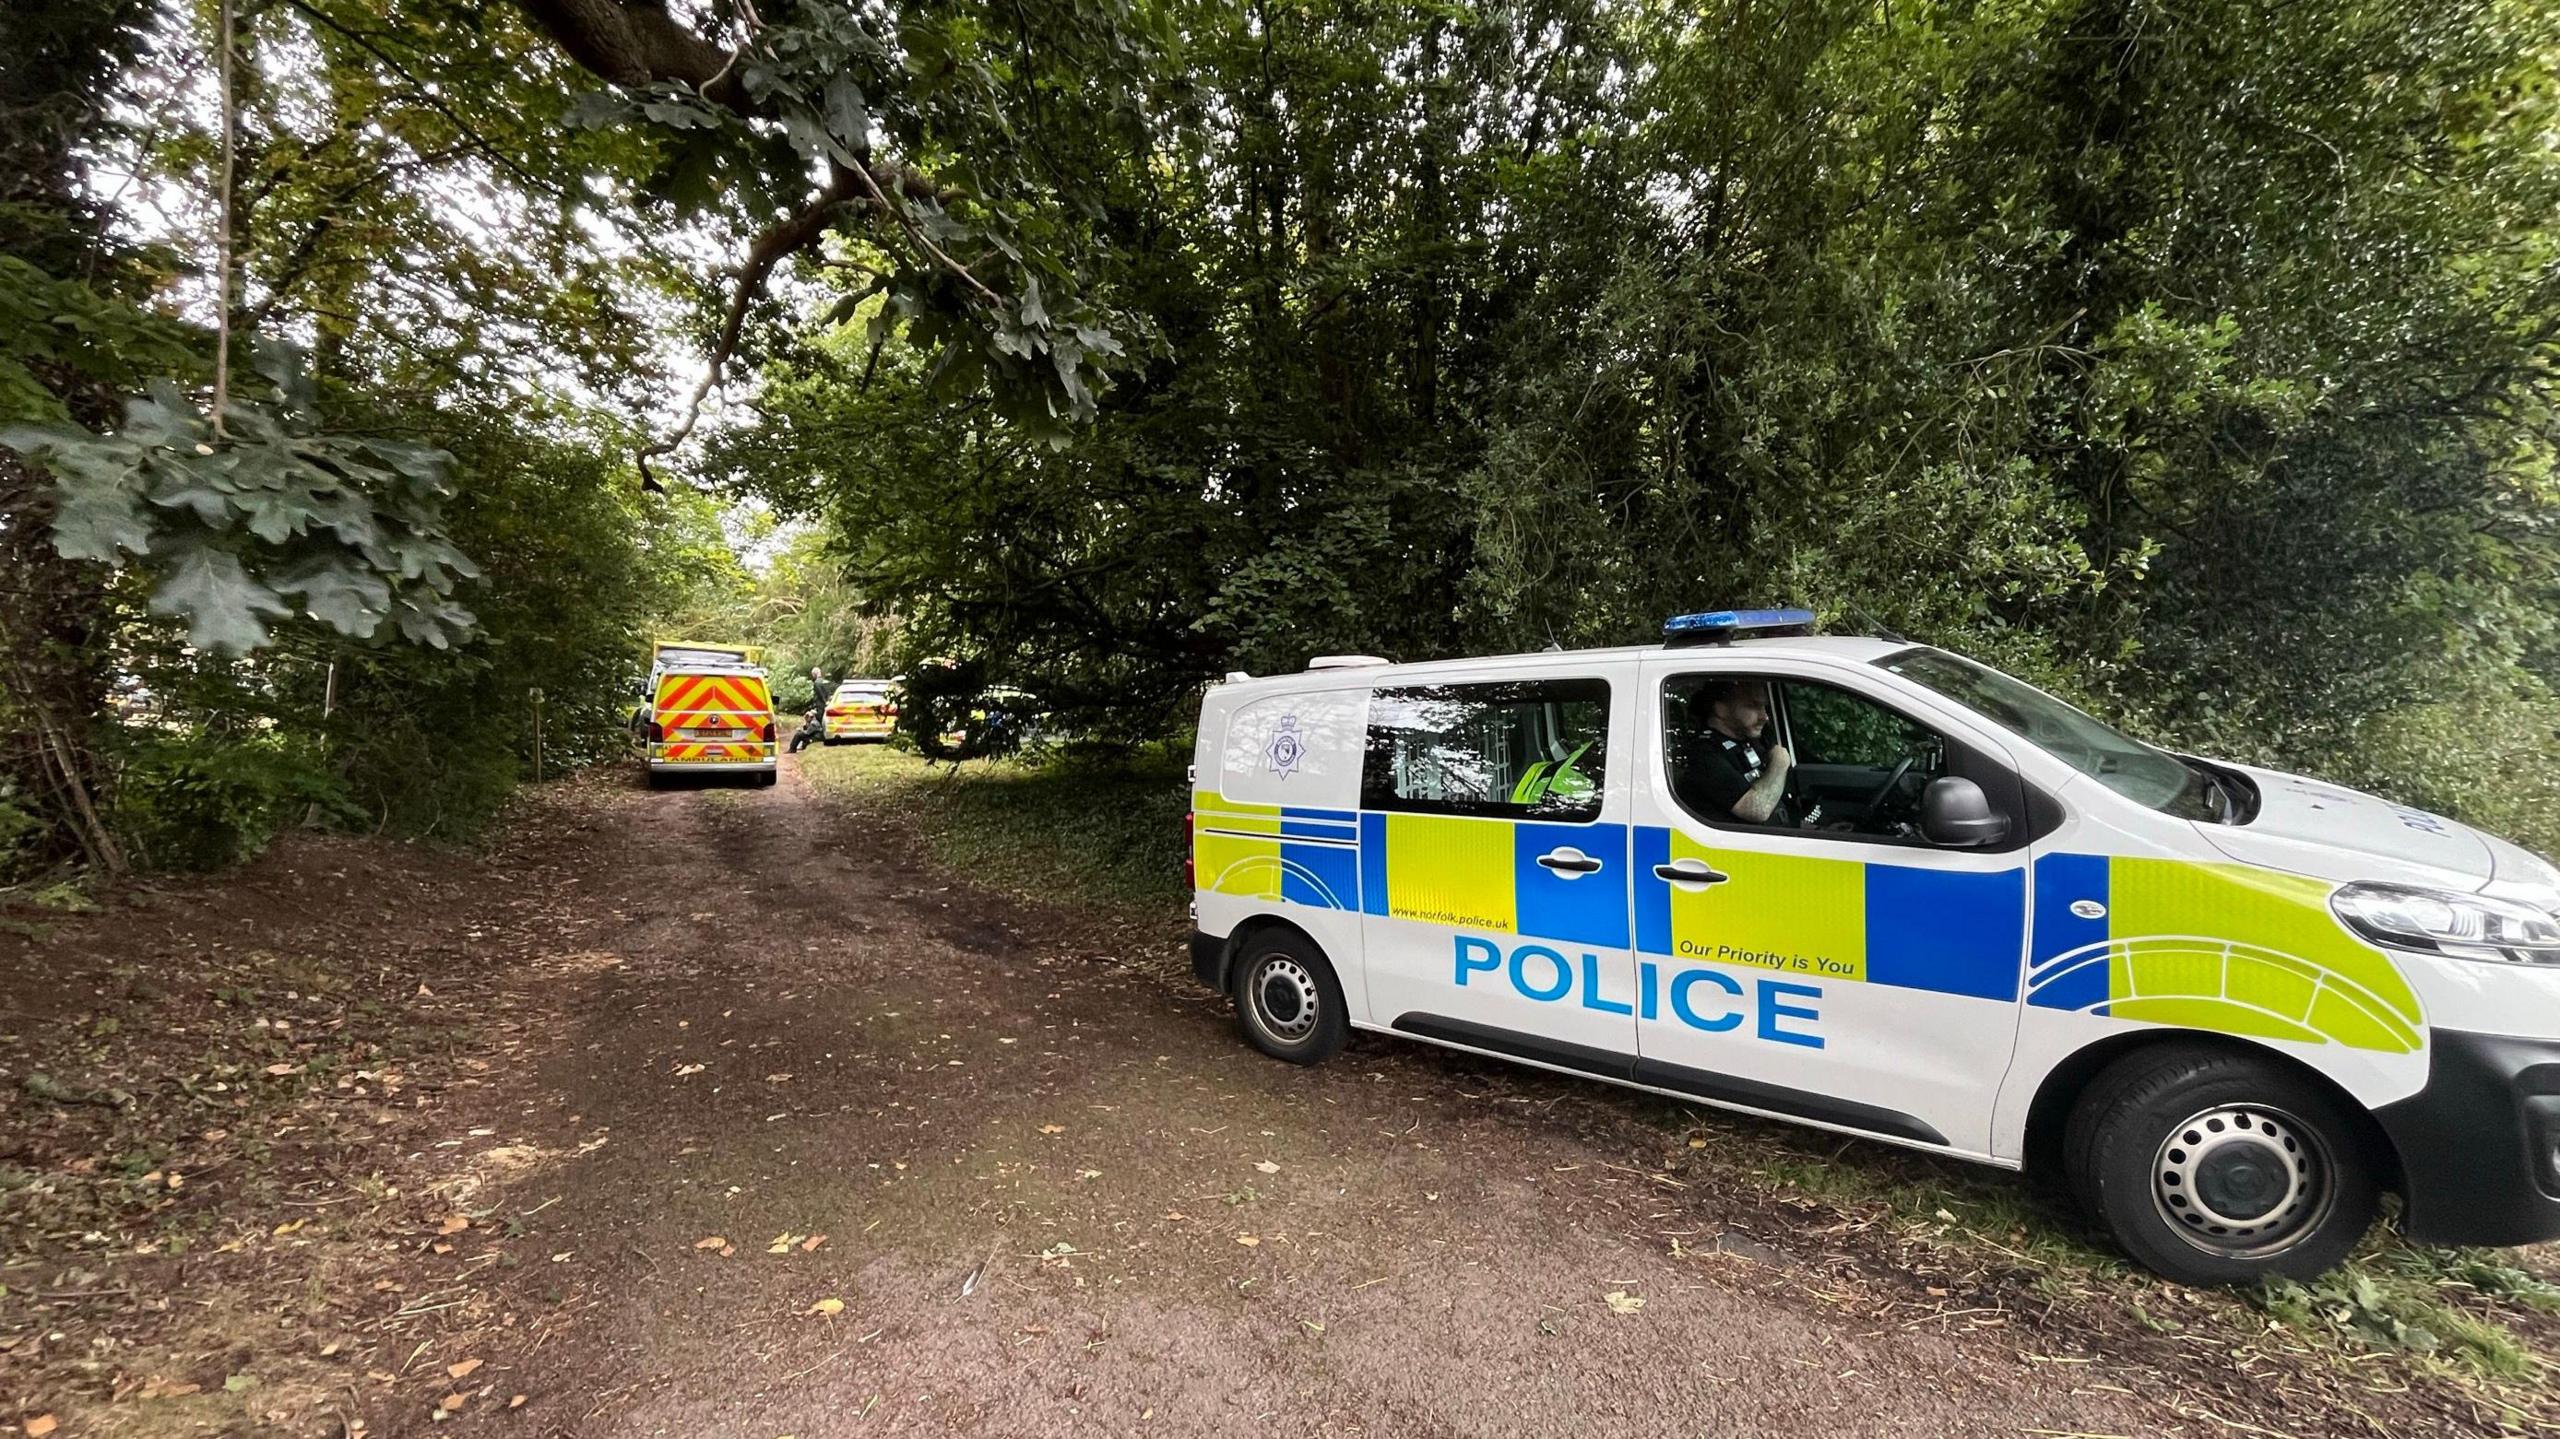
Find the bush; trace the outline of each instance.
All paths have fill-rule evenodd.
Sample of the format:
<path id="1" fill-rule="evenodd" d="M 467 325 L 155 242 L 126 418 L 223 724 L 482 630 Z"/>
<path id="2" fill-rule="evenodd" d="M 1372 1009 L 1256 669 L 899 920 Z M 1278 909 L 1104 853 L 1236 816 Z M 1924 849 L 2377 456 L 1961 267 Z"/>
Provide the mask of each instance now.
<path id="1" fill-rule="evenodd" d="M 249 858 L 315 806 L 322 816 L 343 818 L 353 813 L 345 787 L 330 770 L 316 743 L 271 731 L 239 737 L 197 731 L 142 739 L 125 755 L 115 822 L 145 864 L 164 869 L 214 869 Z"/>

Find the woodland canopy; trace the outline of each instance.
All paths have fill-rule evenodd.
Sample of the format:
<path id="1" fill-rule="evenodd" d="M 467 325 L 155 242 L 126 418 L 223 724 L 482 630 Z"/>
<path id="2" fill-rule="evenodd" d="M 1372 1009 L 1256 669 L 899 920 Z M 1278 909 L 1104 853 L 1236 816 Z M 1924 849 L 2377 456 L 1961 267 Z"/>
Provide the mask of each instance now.
<path id="1" fill-rule="evenodd" d="M 2175 745 L 2321 773 L 2560 849 L 2560 413 L 2560 10 L 2528 0 L 1866 3 L 1016 0 L 20 0 L 0 20 L 0 492 L 0 848 L 10 865 L 216 862 L 296 819 L 462 835 L 528 770 L 537 691 L 553 764 L 609 755 L 651 630 L 711 624 L 777 639 L 790 673 L 956 661 L 1047 706 L 1058 730 L 1129 745 L 1178 733 L 1204 680 L 1350 650 L 1408 657 L 1646 639 L 1670 612 L 1790 602 L 1977 654 Z M 782 560 L 751 574 L 735 545 L 780 521 Z"/>

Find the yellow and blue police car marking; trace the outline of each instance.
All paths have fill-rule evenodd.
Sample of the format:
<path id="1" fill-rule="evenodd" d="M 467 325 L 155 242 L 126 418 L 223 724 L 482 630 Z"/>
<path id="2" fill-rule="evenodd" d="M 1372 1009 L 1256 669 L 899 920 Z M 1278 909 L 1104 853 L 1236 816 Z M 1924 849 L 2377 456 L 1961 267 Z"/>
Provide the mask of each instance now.
<path id="1" fill-rule="evenodd" d="M 1641 826 L 1635 832 L 1634 912 L 1636 951 L 2006 1002 L 2018 997 L 2026 898 L 2024 865 L 1991 871 L 1957 871 L 1706 846 L 1663 827 Z M 1679 858 L 1697 858 L 1730 878 L 1712 886 L 1676 886 L 1654 874 L 1655 867 Z"/>
<path id="2" fill-rule="evenodd" d="M 1702 846 L 1664 827 L 1248 805 L 1203 792 L 1195 797 L 1195 855 L 1203 889 L 1547 941 L 2010 1002 L 2018 997 L 2026 920 L 2025 870 L 1952 871 Z M 1653 867 L 1685 854 L 1700 857 L 1733 879 L 1702 890 L 1672 886 Z M 1602 871 L 1574 876 L 1540 866 L 1539 857 L 1568 846 L 1603 862 Z"/>
<path id="3" fill-rule="evenodd" d="M 1363 909 L 1368 914 L 1612 948 L 1625 948 L 1629 942 L 1626 892 L 1619 868 L 1627 851 L 1627 826 L 1611 823 L 1564 824 L 1484 818 L 1369 811 L 1360 815 Z M 1537 858 L 1567 846 L 1602 861 L 1602 871 L 1579 875 L 1548 870 Z"/>
<path id="4" fill-rule="evenodd" d="M 1251 804 L 1227 800 L 1211 792 L 1194 794 L 1194 858 L 1202 887 L 1216 892 L 1352 912 L 1360 909 L 1357 816 L 1350 811 Z"/>
<path id="5" fill-rule="evenodd" d="M 2389 956 L 2351 936 L 2330 912 L 2328 882 L 2237 864 L 2083 854 L 2054 854 L 2038 858 L 2029 1005 L 2215 1032 L 2410 1054 L 2424 1045 L 2424 1018 L 2416 995 Z"/>

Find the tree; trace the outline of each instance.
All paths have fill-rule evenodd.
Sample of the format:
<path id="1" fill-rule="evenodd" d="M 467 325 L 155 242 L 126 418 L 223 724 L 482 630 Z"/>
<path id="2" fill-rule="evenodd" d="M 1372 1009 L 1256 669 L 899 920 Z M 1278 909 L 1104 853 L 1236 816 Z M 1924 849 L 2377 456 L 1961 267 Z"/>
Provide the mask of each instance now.
<path id="1" fill-rule="evenodd" d="M 775 0 L 762 10 L 738 0 L 707 5 L 698 28 L 676 20 L 661 0 L 521 0 L 526 14 L 581 65 L 616 88 L 580 105 L 583 124 L 632 126 L 653 138 L 661 160 L 648 191 L 686 214 L 721 210 L 758 224 L 710 347 L 709 369 L 675 435 L 650 448 L 664 454 L 689 432 L 702 398 L 739 346 L 775 267 L 837 235 L 870 242 L 856 265 L 914 344 L 935 354 L 931 374 L 944 394 L 986 393 L 1018 427 L 1054 438 L 1094 414 L 1101 368 L 1123 353 L 1130 323 L 1084 293 L 1093 255 L 1091 173 L 1060 162 L 1060 135 L 1115 142 L 1134 157 L 1146 142 L 1144 97 L 1156 51 L 1153 16 L 1127 0 L 930 0 L 882 9 L 821 0 Z"/>
<path id="2" fill-rule="evenodd" d="M 1647 638 L 1668 612 L 1787 598 L 1983 653 L 2189 744 L 2323 770 L 2457 808 L 2511 807 L 2495 775 L 2553 767 L 2552 363 L 2555 357 L 2553 16 L 2520 5 L 2285 7 L 2244 0 L 2176 11 L 2128 0 L 1716 10 L 1543 2 L 1456 14 L 1317 5 L 1176 11 L 1191 78 L 1173 144 L 1109 172 L 1110 290 L 1150 316 L 1160 339 L 1069 445 L 1051 449 L 932 387 L 925 356 L 852 327 L 770 362 L 751 425 L 711 447 L 713 471 L 834 526 L 862 591 L 906 614 L 913 654 L 957 657 L 1136 737 L 1180 725 L 1191 687 L 1227 668 L 1284 668 L 1326 649 L 1421 655 Z M 2457 693 L 2481 743 L 2413 746 L 2408 705 Z"/>

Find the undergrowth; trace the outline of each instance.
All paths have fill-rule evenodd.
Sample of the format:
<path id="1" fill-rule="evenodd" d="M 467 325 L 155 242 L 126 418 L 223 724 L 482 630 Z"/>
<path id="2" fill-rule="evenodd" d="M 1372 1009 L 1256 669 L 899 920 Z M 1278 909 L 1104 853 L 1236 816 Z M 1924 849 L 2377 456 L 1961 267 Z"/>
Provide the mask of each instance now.
<path id="1" fill-rule="evenodd" d="M 1113 909 L 1125 918 L 1179 917 L 1187 900 L 1183 880 L 1187 753 L 1160 746 L 1108 757 L 1051 756 L 1043 760 L 1010 760 L 930 767 L 915 755 L 882 745 L 813 746 L 798 757 L 806 775 L 823 788 L 848 797 L 897 805 L 900 819 L 922 831 L 937 861 L 968 876 L 973 883 L 1038 901 Z"/>

